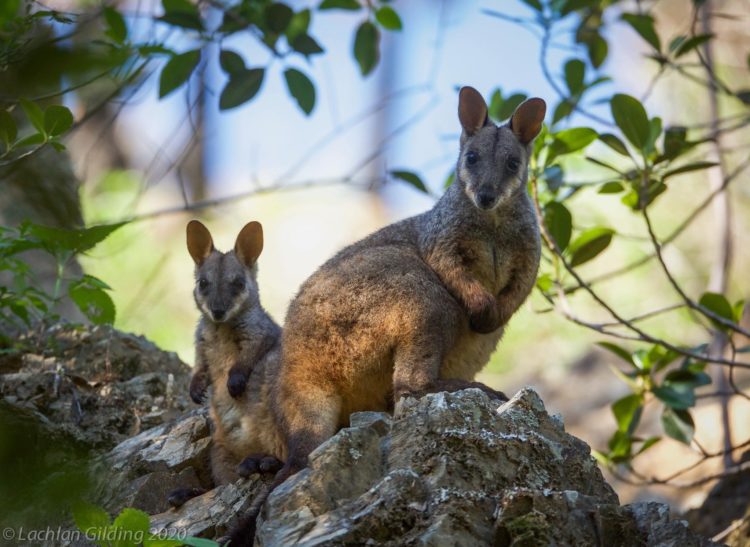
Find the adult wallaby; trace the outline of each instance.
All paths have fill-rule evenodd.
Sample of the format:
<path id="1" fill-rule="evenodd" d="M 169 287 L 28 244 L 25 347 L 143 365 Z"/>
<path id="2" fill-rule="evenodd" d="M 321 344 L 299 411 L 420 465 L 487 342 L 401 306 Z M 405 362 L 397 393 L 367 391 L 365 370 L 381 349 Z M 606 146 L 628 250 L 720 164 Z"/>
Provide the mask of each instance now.
<path id="1" fill-rule="evenodd" d="M 519 105 L 508 124 L 499 127 L 490 122 L 484 100 L 476 90 L 468 86 L 460 90 L 458 112 L 462 130 L 455 182 L 430 211 L 384 228 L 336 254 L 305 282 L 287 312 L 282 344 L 282 358 L 276 410 L 288 444 L 288 461 L 275 478 L 274 485 L 306 466 L 309 453 L 346 424 L 352 411 L 386 410 L 403 395 L 478 387 L 501 399 L 506 396 L 473 381 L 475 374 L 485 365 L 503 333 L 503 327 L 531 291 L 535 281 L 540 255 L 539 231 L 533 205 L 527 193 L 527 170 L 532 141 L 541 129 L 546 108 L 544 101 L 535 97 Z M 255 512 L 232 535 L 234 543 L 253 540 Z"/>
<path id="2" fill-rule="evenodd" d="M 286 456 L 286 446 L 274 418 L 271 402 L 279 367 L 281 329 L 260 305 L 257 281 L 257 260 L 263 248 L 262 226 L 257 222 L 250 222 L 239 232 L 233 252 L 223 253 L 215 249 L 209 230 L 196 219 L 187 224 L 187 244 L 189 252 L 195 263 L 195 281 L 194 298 L 202 315 L 196 331 L 196 363 L 190 386 L 190 396 L 197 403 L 202 403 L 210 386 L 210 414 L 213 424 L 211 459 L 211 469 L 215 485 L 228 483 L 256 472 L 277 472 Z M 170 493 L 169 502 L 176 507 L 202 491 L 193 489 L 180 489 Z"/>

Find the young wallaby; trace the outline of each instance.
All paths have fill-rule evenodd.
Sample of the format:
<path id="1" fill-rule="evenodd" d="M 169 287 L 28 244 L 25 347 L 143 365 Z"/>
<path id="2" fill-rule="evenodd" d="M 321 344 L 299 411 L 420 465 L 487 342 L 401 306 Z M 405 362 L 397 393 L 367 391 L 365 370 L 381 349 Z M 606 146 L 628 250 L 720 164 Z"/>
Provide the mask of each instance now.
<path id="1" fill-rule="evenodd" d="M 281 329 L 260 305 L 257 284 L 257 260 L 263 248 L 262 226 L 257 222 L 250 222 L 239 232 L 233 252 L 223 253 L 215 249 L 209 230 L 196 219 L 187 224 L 187 248 L 196 265 L 194 298 L 202 315 L 196 330 L 196 363 L 190 385 L 190 396 L 198 404 L 202 403 L 210 386 L 210 414 L 213 424 L 211 468 L 215 485 L 228 483 L 256 472 L 277 472 L 286 456 L 286 446 L 274 419 L 271 403 L 279 366 Z M 170 504 L 180 505 L 200 491 L 182 489 L 170 494 Z"/>
<path id="2" fill-rule="evenodd" d="M 430 211 L 387 227 L 340 251 L 305 282 L 288 309 L 283 337 L 281 367 L 276 410 L 288 444 L 288 460 L 273 482 L 275 486 L 306 465 L 309 453 L 347 423 L 351 412 L 386 409 L 405 394 L 478 387 L 501 399 L 506 396 L 473 381 L 475 374 L 485 365 L 503 333 L 503 327 L 528 295 L 534 285 L 540 257 L 540 241 L 536 215 L 526 187 L 531 143 L 541 129 L 547 105 L 539 98 L 530 99 L 517 108 L 508 124 L 499 127 L 489 121 L 485 102 L 475 89 L 465 86 L 459 93 L 459 118 L 462 128 L 455 182 Z M 243 526 L 232 533 L 234 544 L 253 539 L 256 513 L 244 519 Z"/>

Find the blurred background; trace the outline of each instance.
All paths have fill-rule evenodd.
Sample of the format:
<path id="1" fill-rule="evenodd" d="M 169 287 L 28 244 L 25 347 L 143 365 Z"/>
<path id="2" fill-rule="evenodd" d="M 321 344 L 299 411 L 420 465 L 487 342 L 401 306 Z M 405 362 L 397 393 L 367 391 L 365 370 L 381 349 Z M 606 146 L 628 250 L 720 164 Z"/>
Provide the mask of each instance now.
<path id="1" fill-rule="evenodd" d="M 47 151 L 43 163 L 4 175 L 8 191 L 1 197 L 3 225 L 15 226 L 23 219 L 61 226 L 131 221 L 79 260 L 82 270 L 108 282 L 117 310 L 115 328 L 143 335 L 188 363 L 193 363 L 192 333 L 199 315 L 192 298 L 193 265 L 185 246 L 185 224 L 196 217 L 209 226 L 218 249 L 229 250 L 240 228 L 251 219 L 263 223 L 266 244 L 258 265 L 262 303 L 280 324 L 299 285 L 335 252 L 381 227 L 431 208 L 451 175 L 458 149 L 457 89 L 465 84 L 477 88 L 488 100 L 498 88 L 504 98 L 520 92 L 556 103 L 559 97 L 540 63 L 541 37 L 523 23 L 534 15 L 527 1 L 408 0 L 393 3 L 404 26 L 400 32 L 382 32 L 379 64 L 363 78 L 351 53 L 355 29 L 364 15 L 356 11 L 330 10 L 315 15 L 310 30 L 326 54 L 281 63 L 254 38 L 237 33 L 218 43 L 202 43 L 204 60 L 185 86 L 160 100 L 157 62 L 126 92 L 102 108 L 91 110 L 110 90 L 107 80 L 64 95 L 64 103 L 80 121 L 65 141 L 69 157 Z M 609 405 L 630 391 L 611 369 L 618 358 L 594 345 L 605 338 L 564 318 L 536 290 L 509 324 L 503 340 L 479 379 L 509 394 L 526 384 L 537 388 L 551 411 L 562 415 L 569 431 L 601 450 L 616 425 Z M 616 91 L 642 97 L 648 111 L 660 114 L 665 126 L 703 124 L 709 106 L 703 85 L 667 74 L 652 88 L 659 65 L 648 61 L 649 45 L 618 15 L 641 4 L 624 2 L 621 8 L 605 11 L 609 55 L 598 71 L 611 77 L 593 92 L 590 111 L 608 117 L 610 95 Z M 649 254 L 650 244 L 642 220 L 615 197 L 583 189 L 572 198 L 577 224 L 613 226 L 620 236 L 606 252 L 583 268 L 588 279 L 600 276 Z M 712 230 L 718 220 L 710 207 L 664 253 L 674 272 L 689 292 L 701 294 L 708 282 L 719 251 Z M 598 284 L 599 291 L 626 316 L 675 303 L 674 294 L 655 260 L 621 277 Z M 715 52 L 726 80 L 748 84 L 748 2 L 716 2 L 716 33 L 723 37 Z M 739 300 L 750 294 L 749 232 L 750 186 L 743 175 L 731 187 L 734 263 L 726 291 Z M 231 110 L 219 111 L 219 95 L 227 77 L 217 62 L 218 47 L 240 52 L 249 66 L 268 66 L 260 93 L 254 100 Z M 651 209 L 659 234 L 669 233 L 708 189 L 710 173 L 699 171 L 676 180 L 668 200 L 656 201 Z M 163 40 L 177 51 L 195 47 L 185 35 L 154 25 L 151 16 L 162 12 L 161 1 L 136 0 L 119 2 L 133 41 Z M 660 498 L 682 510 L 702 503 L 710 483 L 682 490 L 667 486 L 639 487 L 612 477 L 623 501 Z M 639 458 L 637 466 L 649 475 L 656 469 L 665 474 L 699 459 L 694 449 L 667 439 Z M 709 451 L 722 449 L 721 402 L 714 398 L 700 399 L 694 415 L 700 443 Z M 706 334 L 684 309 L 643 322 L 655 334 L 699 342 Z M 291 99 L 282 74 L 288 65 L 303 68 L 316 84 L 316 103 L 308 116 Z M 669 37 L 692 25 L 692 13 L 683 1 L 665 0 L 652 6 L 660 33 Z M 565 62 L 577 51 L 573 24 L 556 33 L 545 64 L 560 79 Z M 563 160 L 568 183 L 600 180 L 607 171 L 578 156 Z M 728 403 L 736 440 L 750 437 L 750 403 L 737 396 Z M 596 322 L 606 317 L 584 293 L 569 297 L 581 314 Z M 85 12 L 94 2 L 50 0 L 35 5 L 62 12 Z M 585 125 L 601 132 L 608 129 L 596 120 L 574 113 L 556 127 Z M 587 149 L 587 154 L 613 163 L 623 160 L 598 140 Z M 42 172 L 46 181 L 30 202 L 20 188 Z M 398 170 L 417 172 L 427 191 L 391 175 Z M 659 430 L 658 414 L 642 418 L 646 433 Z M 700 477 L 721 469 L 722 461 L 714 459 L 700 469 Z M 747 133 L 734 134 L 723 144 L 739 147 Z M 62 36 L 65 24 L 46 29 L 51 36 Z M 308 6 L 308 2 L 290 1 L 293 10 Z"/>

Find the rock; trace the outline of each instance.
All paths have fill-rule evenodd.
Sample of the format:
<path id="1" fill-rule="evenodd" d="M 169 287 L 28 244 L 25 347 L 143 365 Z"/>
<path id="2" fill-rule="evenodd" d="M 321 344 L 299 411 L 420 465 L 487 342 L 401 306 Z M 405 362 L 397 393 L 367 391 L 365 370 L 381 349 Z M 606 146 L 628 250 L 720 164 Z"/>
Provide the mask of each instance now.
<path id="1" fill-rule="evenodd" d="M 235 483 L 221 486 L 190 500 L 178 509 L 171 509 L 151 517 L 151 529 L 157 531 L 164 530 L 173 534 L 178 530 L 188 536 L 216 538 L 220 537 L 227 533 L 240 517 L 246 513 L 254 498 L 263 487 L 269 485 L 270 477 L 263 479 L 256 475 L 247 480 L 240 480 Z"/>
<path id="2" fill-rule="evenodd" d="M 729 474 L 721 479 L 714 485 L 701 506 L 687 511 L 685 517 L 691 528 L 707 536 L 713 536 L 723 533 L 727 544 L 733 547 L 750 547 L 750 506 L 748 502 L 748 492 L 750 492 L 750 450 L 745 450 L 739 460 L 738 465 L 745 467 L 738 472 Z"/>
<path id="3" fill-rule="evenodd" d="M 692 533 L 683 522 L 670 519 L 668 506 L 653 503 L 620 507 L 618 497 L 604 479 L 586 443 L 566 433 L 559 418 L 550 418 L 536 392 L 525 388 L 510 401 L 500 406 L 481 391 L 473 389 L 455 393 L 436 393 L 417 399 L 406 398 L 397 405 L 393 418 L 379 413 L 352 414 L 351 424 L 312 453 L 309 467 L 286 481 L 271 494 L 259 520 L 256 544 L 262 546 L 293 545 L 550 545 L 712 545 L 708 541 Z"/>
<path id="4" fill-rule="evenodd" d="M 102 493 L 98 501 L 113 514 L 125 507 L 134 507 L 151 514 L 167 511 L 169 507 L 167 501 L 168 493 L 177 488 L 201 488 L 208 489 L 212 487 L 209 464 L 210 430 L 206 409 L 200 409 L 171 422 L 145 431 L 120 443 L 100 459 L 99 468 L 109 470 L 100 474 L 105 483 L 97 489 Z"/>
<path id="5" fill-rule="evenodd" d="M 191 408 L 192 404 L 188 399 L 188 387 L 191 369 L 179 360 L 175 354 L 162 351 L 142 337 L 120 332 L 108 327 L 77 328 L 57 326 L 46 332 L 44 349 L 26 351 L 11 358 L 0 357 L 0 394 L 7 402 L 20 408 L 31 408 L 49 420 L 55 430 L 97 450 L 107 450 L 122 440 L 150 427 L 168 422 Z"/>

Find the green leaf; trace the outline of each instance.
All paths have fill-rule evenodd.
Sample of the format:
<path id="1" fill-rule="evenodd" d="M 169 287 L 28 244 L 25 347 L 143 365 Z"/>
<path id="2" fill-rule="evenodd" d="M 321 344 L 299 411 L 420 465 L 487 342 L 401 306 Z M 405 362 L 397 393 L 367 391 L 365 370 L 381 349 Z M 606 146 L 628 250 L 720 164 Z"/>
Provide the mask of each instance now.
<path id="1" fill-rule="evenodd" d="M 652 203 L 654 199 L 666 191 L 667 187 L 661 180 L 650 180 L 648 187 L 644 190 L 639 186 L 633 189 L 621 198 L 622 203 L 634 210 L 640 210 Z"/>
<path id="2" fill-rule="evenodd" d="M 174 91 L 187 82 L 193 72 L 200 62 L 201 56 L 201 50 L 197 49 L 173 56 L 167 63 L 161 72 L 159 86 L 159 97 L 162 98 Z"/>
<path id="3" fill-rule="evenodd" d="M 589 59 L 594 68 L 599 68 L 604 62 L 608 54 L 608 43 L 599 33 L 595 33 L 590 39 L 586 41 Z"/>
<path id="4" fill-rule="evenodd" d="M 655 30 L 654 21 L 652 16 L 644 14 L 639 14 L 625 13 L 620 17 L 627 23 L 647 42 L 655 49 L 660 52 L 661 48 L 661 45 L 659 37 Z"/>
<path id="5" fill-rule="evenodd" d="M 427 188 L 421 179 L 417 174 L 410 171 L 398 170 L 393 170 L 389 172 L 394 178 L 399 179 L 411 185 L 422 192 L 429 193 Z"/>
<path id="6" fill-rule="evenodd" d="M 165 12 L 165 14 L 157 19 L 171 25 L 189 29 L 202 31 L 204 28 L 197 5 L 187 0 L 162 0 L 162 4 Z"/>
<path id="7" fill-rule="evenodd" d="M 3 109 L 0 109 L 0 139 L 5 143 L 6 149 L 9 149 L 17 136 L 17 128 L 14 120 L 10 113 Z"/>
<path id="8" fill-rule="evenodd" d="M 296 37 L 303 34 L 307 34 L 309 28 L 311 17 L 311 13 L 310 9 L 304 9 L 294 14 L 286 30 L 286 35 L 290 45 Z"/>
<path id="9" fill-rule="evenodd" d="M 551 164 L 557 157 L 581 150 L 587 146 L 597 138 L 597 132 L 592 129 L 584 127 L 580 127 L 562 130 L 553 135 L 554 139 L 548 149 L 548 153 L 546 161 L 547 165 Z"/>
<path id="10" fill-rule="evenodd" d="M 245 63 L 241 55 L 234 51 L 225 49 L 221 49 L 219 57 L 221 69 L 230 75 L 244 71 L 246 68 Z"/>
<path id="11" fill-rule="evenodd" d="M 584 232 L 575 239 L 570 245 L 568 250 L 571 256 L 570 263 L 574 267 L 589 261 L 594 258 L 606 249 L 610 244 L 614 231 L 607 228 L 592 228 Z"/>
<path id="12" fill-rule="evenodd" d="M 568 98 L 563 98 L 560 102 L 555 109 L 552 122 L 554 126 L 554 124 L 568 116 L 573 112 L 575 102 Z"/>
<path id="13" fill-rule="evenodd" d="M 43 135 L 45 135 L 44 126 L 44 114 L 41 108 L 35 103 L 22 98 L 20 101 L 21 106 L 30 122 L 37 131 Z"/>
<path id="14" fill-rule="evenodd" d="M 653 394 L 668 406 L 674 409 L 683 410 L 691 407 L 695 405 L 695 395 L 692 389 L 685 390 L 683 389 L 678 389 L 673 386 L 667 385 L 662 385 L 652 389 Z"/>
<path id="15" fill-rule="evenodd" d="M 0 4 L 0 29 L 7 23 L 15 18 L 19 15 L 19 9 L 21 5 L 21 0 L 6 0 Z"/>
<path id="16" fill-rule="evenodd" d="M 551 275 L 546 273 L 541 275 L 537 277 L 536 286 L 537 288 L 544 293 L 548 292 L 554 285 Z"/>
<path id="17" fill-rule="evenodd" d="M 255 68 L 246 70 L 231 75 L 230 79 L 224 88 L 221 94 L 219 104 L 220 110 L 225 110 L 234 108 L 251 100 L 258 92 L 262 84 L 266 70 L 262 68 Z"/>
<path id="18" fill-rule="evenodd" d="M 144 536 L 149 532 L 150 522 L 150 518 L 148 514 L 142 511 L 132 508 L 126 508 L 114 519 L 113 526 L 123 530 L 135 532 L 143 532 Z"/>
<path id="19" fill-rule="evenodd" d="M 122 44 L 127 37 L 127 26 L 124 18 L 120 12 L 111 7 L 108 6 L 104 8 L 103 13 L 104 19 L 108 27 L 105 33 L 106 35 L 116 42 Z"/>
<path id="20" fill-rule="evenodd" d="M 115 307 L 111 298 L 103 289 L 90 287 L 86 285 L 77 283 L 71 285 L 68 289 L 68 295 L 86 317 L 95 324 L 112 324 L 115 319 Z"/>
<path id="21" fill-rule="evenodd" d="M 53 137 L 58 136 L 65 132 L 72 127 L 74 119 L 72 114 L 69 109 L 63 106 L 55 105 L 51 105 L 44 111 L 44 130 L 46 134 Z"/>
<path id="22" fill-rule="evenodd" d="M 365 21 L 359 27 L 356 33 L 353 51 L 355 58 L 359 65 L 362 76 L 365 76 L 371 73 L 378 63 L 380 54 L 379 49 L 380 33 L 376 26 L 369 21 Z"/>
<path id="23" fill-rule="evenodd" d="M 699 34 L 701 35 L 696 35 L 686 40 L 681 42 L 676 48 L 674 53 L 674 57 L 678 58 L 688 53 L 714 37 L 713 34 Z"/>
<path id="24" fill-rule="evenodd" d="M 629 351 L 616 344 L 609 342 L 598 342 L 597 345 L 613 353 L 630 365 L 635 368 L 637 368 L 635 364 L 632 356 Z"/>
<path id="25" fill-rule="evenodd" d="M 266 7 L 264 13 L 265 19 L 267 26 L 273 33 L 280 34 L 285 32 L 291 21 L 294 14 L 294 12 L 288 5 L 276 2 Z"/>
<path id="26" fill-rule="evenodd" d="M 614 181 L 610 181 L 605 183 L 599 188 L 598 193 L 601 194 L 612 194 L 619 193 L 624 191 L 624 186 L 620 182 Z"/>
<path id="27" fill-rule="evenodd" d="M 685 444 L 690 446 L 695 430 L 695 426 L 692 417 L 688 411 L 684 410 L 677 410 L 666 407 L 661 417 L 662 426 L 665 432 L 668 436 Z"/>
<path id="28" fill-rule="evenodd" d="M 743 318 L 745 305 L 745 300 L 741 299 L 734 304 L 733 309 L 733 319 L 735 323 L 739 324 Z"/>
<path id="29" fill-rule="evenodd" d="M 656 141 L 661 134 L 662 130 L 662 122 L 661 118 L 657 116 L 653 118 L 649 121 L 649 137 L 645 147 L 646 151 L 654 151 Z"/>
<path id="30" fill-rule="evenodd" d="M 700 371 L 694 371 L 687 368 L 681 368 L 668 372 L 665 378 L 664 385 L 668 385 L 673 387 L 677 390 L 687 391 L 699 387 L 712 384 L 712 380 L 710 376 L 704 372 Z"/>
<path id="31" fill-rule="evenodd" d="M 730 321 L 734 321 L 735 320 L 733 308 L 725 296 L 721 294 L 713 292 L 705 292 L 699 300 L 699 304 L 710 311 L 719 316 Z M 721 330 L 725 330 L 729 328 L 716 321 L 711 320 L 715 327 L 719 328 Z"/>
<path id="32" fill-rule="evenodd" d="M 499 121 L 510 118 L 518 106 L 526 100 L 527 95 L 520 93 L 515 93 L 504 99 L 502 104 L 497 113 L 497 118 Z"/>
<path id="33" fill-rule="evenodd" d="M 314 85 L 306 75 L 297 69 L 290 68 L 283 72 L 289 92 L 296 100 L 299 106 L 307 116 L 310 114 L 314 107 L 316 99 L 316 93 Z"/>
<path id="34" fill-rule="evenodd" d="M 355 11 L 362 8 L 361 4 L 355 0 L 323 0 L 323 2 L 319 5 L 318 9 L 320 10 L 339 9 Z"/>
<path id="35" fill-rule="evenodd" d="M 110 518 L 105 510 L 97 506 L 82 502 L 75 505 L 72 510 L 72 515 L 75 523 L 79 530 L 83 532 L 91 532 L 104 529 L 110 525 Z"/>
<path id="36" fill-rule="evenodd" d="M 585 64 L 580 59 L 574 59 L 567 62 L 564 69 L 565 75 L 565 80 L 568 88 L 571 94 L 575 95 L 584 90 Z"/>
<path id="37" fill-rule="evenodd" d="M 615 462 L 622 462 L 627 460 L 630 456 L 632 448 L 632 439 L 628 434 L 622 431 L 618 430 L 613 435 L 608 444 L 610 450 L 609 457 Z"/>
<path id="38" fill-rule="evenodd" d="M 709 161 L 699 161 L 690 163 L 665 172 L 662 178 L 664 180 L 668 178 L 675 175 L 693 171 L 706 169 L 718 165 L 718 163 Z"/>
<path id="39" fill-rule="evenodd" d="M 321 47 L 312 37 L 305 33 L 299 35 L 292 41 L 291 45 L 294 50 L 308 57 L 312 55 L 323 53 L 324 50 Z"/>
<path id="40" fill-rule="evenodd" d="M 610 102 L 613 119 L 628 140 L 638 149 L 643 150 L 647 145 L 651 132 L 649 121 L 644 108 L 638 100 L 628 95 L 622 94 L 615 94 L 612 98 Z"/>
<path id="41" fill-rule="evenodd" d="M 455 171 L 452 170 L 447 176 L 443 186 L 445 190 L 446 189 L 449 188 L 453 183 L 455 180 Z"/>
<path id="42" fill-rule="evenodd" d="M 42 144 L 46 142 L 46 138 L 44 134 L 40 133 L 36 133 L 26 137 L 18 141 L 14 146 L 19 148 L 26 146 L 38 145 Z"/>
<path id="43" fill-rule="evenodd" d="M 395 10 L 389 6 L 382 6 L 376 10 L 375 17 L 378 23 L 385 29 L 395 31 L 402 30 L 402 22 L 399 16 Z"/>
<path id="44" fill-rule="evenodd" d="M 599 140 L 601 141 L 613 150 L 624 156 L 629 156 L 627 149 L 625 145 L 620 138 L 610 133 L 599 134 Z"/>
<path id="45" fill-rule="evenodd" d="M 89 250 L 105 239 L 113 232 L 128 223 L 126 221 L 114 224 L 100 225 L 79 229 L 72 229 L 56 228 L 35 224 L 28 224 L 28 235 L 30 239 L 38 241 L 43 247 L 53 254 L 59 254 L 64 251 L 76 254 Z"/>
<path id="46" fill-rule="evenodd" d="M 667 159 L 673 159 L 686 149 L 686 143 L 687 131 L 685 127 L 675 126 L 665 129 L 664 144 L 664 154 Z"/>
<path id="47" fill-rule="evenodd" d="M 619 431 L 632 435 L 639 423 L 643 407 L 643 400 L 642 396 L 635 394 L 631 394 L 620 399 L 613 403 L 611 408 L 617 422 Z"/>
<path id="48" fill-rule="evenodd" d="M 638 450 L 635 455 L 638 455 L 644 452 L 656 444 L 661 441 L 661 437 L 655 437 L 651 437 L 645 440 L 641 446 Z"/>
<path id="49" fill-rule="evenodd" d="M 558 248 L 561 252 L 566 249 L 570 241 L 572 230 L 572 216 L 568 209 L 561 203 L 553 201 L 545 205 L 544 216 L 544 223 L 549 234 L 555 242 Z"/>

